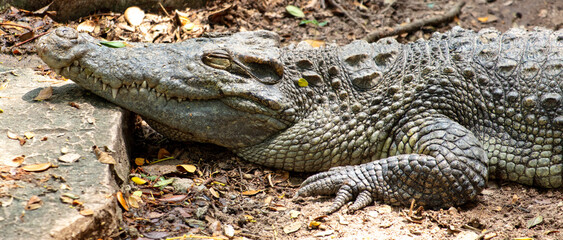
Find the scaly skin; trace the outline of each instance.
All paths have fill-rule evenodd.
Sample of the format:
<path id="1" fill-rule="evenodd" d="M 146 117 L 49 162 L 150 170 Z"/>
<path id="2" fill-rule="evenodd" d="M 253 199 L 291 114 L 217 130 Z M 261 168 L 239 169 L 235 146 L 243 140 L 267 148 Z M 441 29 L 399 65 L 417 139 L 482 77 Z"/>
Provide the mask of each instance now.
<path id="1" fill-rule="evenodd" d="M 355 211 L 377 200 L 396 205 L 407 205 L 414 199 L 419 204 L 431 207 L 445 207 L 462 204 L 473 199 L 485 186 L 488 176 L 541 187 L 552 188 L 562 187 L 563 79 L 563 31 L 512 29 L 503 34 L 489 28 L 478 33 L 458 28 L 443 34 L 436 33 L 431 39 L 403 45 L 387 38 L 374 44 L 358 41 L 340 47 L 312 48 L 303 43 L 280 48 L 277 34 L 265 31 L 239 33 L 229 36 L 194 39 L 175 44 L 132 44 L 127 48 L 113 49 L 99 45 L 97 40 L 68 28 L 60 28 L 39 40 L 37 47 L 40 56 L 49 66 L 89 90 L 121 106 L 144 116 L 156 130 L 174 139 L 214 143 L 229 148 L 246 160 L 263 165 L 293 171 L 322 172 L 312 176 L 303 183 L 297 195 L 336 194 L 336 199 L 328 212 L 336 211 L 347 202 L 355 201 L 349 208 Z"/>

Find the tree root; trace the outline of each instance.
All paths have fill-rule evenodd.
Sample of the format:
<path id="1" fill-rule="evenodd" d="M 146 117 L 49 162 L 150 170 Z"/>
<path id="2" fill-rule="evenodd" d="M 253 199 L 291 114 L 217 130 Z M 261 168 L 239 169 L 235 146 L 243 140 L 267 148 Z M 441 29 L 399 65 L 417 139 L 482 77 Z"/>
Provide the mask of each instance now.
<path id="1" fill-rule="evenodd" d="M 443 15 L 425 19 L 415 21 L 408 24 L 387 30 L 378 30 L 368 34 L 364 39 L 368 42 L 374 42 L 382 38 L 401 34 L 418 30 L 424 26 L 432 25 L 436 25 L 440 23 L 451 21 L 454 18 L 461 13 L 461 9 L 466 3 L 462 1 L 454 5 L 452 9 L 451 9 Z"/>

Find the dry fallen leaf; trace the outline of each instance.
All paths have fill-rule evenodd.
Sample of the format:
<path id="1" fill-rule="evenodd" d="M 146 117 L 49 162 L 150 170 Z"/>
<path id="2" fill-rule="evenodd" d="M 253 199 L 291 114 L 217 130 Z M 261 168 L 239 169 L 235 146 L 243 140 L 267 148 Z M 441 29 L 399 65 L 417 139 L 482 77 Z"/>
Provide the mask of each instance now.
<path id="1" fill-rule="evenodd" d="M 37 172 L 44 171 L 53 166 L 52 165 L 49 161 L 48 163 L 33 164 L 31 165 L 23 166 L 22 169 L 29 172 Z"/>
<path id="2" fill-rule="evenodd" d="M 60 196 L 61 203 L 62 202 L 68 204 L 72 204 L 74 200 L 74 199 L 71 198 L 66 196 Z"/>
<path id="3" fill-rule="evenodd" d="M 116 197 L 121 206 L 123 207 L 125 211 L 129 211 L 129 207 L 124 197 L 122 192 L 120 191 L 116 193 Z"/>
<path id="4" fill-rule="evenodd" d="M 537 216 L 532 219 L 531 219 L 527 222 L 527 226 L 525 226 L 529 229 L 543 222 L 543 216 L 539 215 L 540 216 Z"/>
<path id="5" fill-rule="evenodd" d="M 135 164 L 139 166 L 143 166 L 145 164 L 146 160 L 143 158 L 135 158 Z"/>
<path id="6" fill-rule="evenodd" d="M 162 202 L 180 202 L 186 199 L 187 197 L 187 195 L 171 195 L 169 196 L 163 197 L 159 199 L 158 200 Z"/>
<path id="7" fill-rule="evenodd" d="M 18 135 L 16 135 L 16 134 L 9 131 L 7 132 L 7 136 L 9 139 L 18 140 Z"/>
<path id="8" fill-rule="evenodd" d="M 27 139 L 31 139 L 35 136 L 33 132 L 25 132 L 24 135 Z"/>
<path id="9" fill-rule="evenodd" d="M 80 109 L 80 105 L 77 103 L 73 102 L 69 102 L 69 106 L 73 107 L 77 109 Z"/>
<path id="10" fill-rule="evenodd" d="M 209 192 L 216 198 L 219 199 L 220 197 L 219 193 L 214 189 L 213 188 L 209 188 Z"/>
<path id="11" fill-rule="evenodd" d="M 183 165 L 178 165 L 176 166 L 178 171 L 181 172 L 183 172 L 194 173 L 196 170 L 197 169 L 196 166 L 189 164 L 181 164 Z"/>
<path id="12" fill-rule="evenodd" d="M 53 90 L 51 86 L 42 89 L 39 93 L 34 99 L 36 101 L 40 101 L 50 99 L 53 93 Z"/>
<path id="13" fill-rule="evenodd" d="M 268 179 L 270 186 L 274 187 L 275 184 L 283 182 L 289 179 L 289 172 L 285 171 L 283 171 L 281 172 L 272 174 L 268 174 Z"/>
<path id="14" fill-rule="evenodd" d="M 483 23 L 486 23 L 488 21 L 488 17 L 481 17 L 477 18 L 478 20 L 479 21 Z"/>
<path id="15" fill-rule="evenodd" d="M 19 167 L 23 163 L 25 159 L 25 155 L 21 155 L 14 158 L 10 161 L 3 163 L 6 165 L 12 167 Z"/>
<path id="16" fill-rule="evenodd" d="M 28 201 L 25 207 L 25 210 L 32 210 L 40 208 L 43 204 L 42 200 L 37 196 L 33 195 Z"/>
<path id="17" fill-rule="evenodd" d="M 81 23 L 77 26 L 76 30 L 80 32 L 94 32 L 96 25 L 94 21 L 90 20 L 87 20 Z"/>
<path id="18" fill-rule="evenodd" d="M 291 219 L 294 219 L 299 217 L 300 214 L 301 216 L 301 212 L 299 211 L 294 210 L 290 210 L 289 213 Z"/>
<path id="19" fill-rule="evenodd" d="M 242 192 L 242 195 L 247 196 L 251 196 L 255 195 L 263 190 L 250 190 Z"/>
<path id="20" fill-rule="evenodd" d="M 161 148 L 158 153 L 157 157 L 158 159 L 162 159 L 166 157 L 170 157 L 171 156 L 170 152 L 163 148 Z"/>
<path id="21" fill-rule="evenodd" d="M 141 197 L 140 197 L 136 195 L 130 195 L 128 198 L 128 202 L 131 207 L 135 208 L 139 208 L 139 203 L 143 201 L 142 200 Z"/>
<path id="22" fill-rule="evenodd" d="M 124 13 L 125 20 L 132 26 L 137 26 L 141 24 L 145 16 L 145 14 L 143 10 L 138 7 L 134 6 L 127 8 Z"/>
<path id="23" fill-rule="evenodd" d="M 93 149 L 95 154 L 97 158 L 101 163 L 108 164 L 115 164 L 117 163 L 115 159 L 110 155 L 106 152 L 104 152 L 96 146 L 93 146 Z"/>
<path id="24" fill-rule="evenodd" d="M 81 210 L 79 213 L 84 216 L 90 216 L 94 214 L 94 211 L 91 209 L 83 209 L 85 210 Z"/>
<path id="25" fill-rule="evenodd" d="M 318 221 L 312 220 L 314 221 L 311 221 L 308 225 L 309 228 L 314 229 L 318 229 L 322 223 Z"/>
<path id="26" fill-rule="evenodd" d="M 290 224 L 285 226 L 283 229 L 283 231 L 287 234 L 292 233 L 297 231 L 301 228 L 302 224 L 301 222 L 294 222 Z"/>

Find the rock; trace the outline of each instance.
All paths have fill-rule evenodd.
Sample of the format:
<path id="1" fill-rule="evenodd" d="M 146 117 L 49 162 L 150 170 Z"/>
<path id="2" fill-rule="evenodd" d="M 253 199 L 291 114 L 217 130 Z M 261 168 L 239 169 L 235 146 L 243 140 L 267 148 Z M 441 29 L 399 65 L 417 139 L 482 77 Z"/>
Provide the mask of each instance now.
<path id="1" fill-rule="evenodd" d="M 194 182 L 192 179 L 184 178 L 175 178 L 175 179 L 172 184 L 172 186 L 175 190 L 179 192 L 186 193 L 188 189 L 194 186 Z"/>
<path id="2" fill-rule="evenodd" d="M 118 188 L 117 182 L 125 182 L 129 169 L 129 165 L 123 132 L 128 130 L 127 125 L 129 113 L 116 106 L 89 93 L 77 85 L 70 82 L 52 85 L 53 94 L 50 99 L 42 101 L 32 101 L 41 89 L 51 86 L 53 80 L 35 73 L 31 68 L 13 68 L 14 74 L 6 74 L 1 77 L 9 79 L 5 88 L 0 91 L 0 104 L 3 110 L 0 116 L 0 159 L 13 159 L 19 156 L 25 155 L 24 165 L 50 163 L 55 164 L 61 153 L 61 147 L 71 148 L 73 153 L 81 157 L 80 161 L 39 172 L 32 172 L 32 179 L 43 179 L 45 182 L 23 181 L 13 180 L 7 186 L 19 186 L 5 189 L 9 194 L 1 194 L 2 211 L 0 217 L 6 219 L 0 222 L 0 229 L 11 229 L 2 233 L 1 239 L 82 239 L 88 236 L 108 236 L 118 229 L 118 217 L 121 211 L 114 198 L 109 198 Z M 78 194 L 81 200 L 87 208 L 93 210 L 93 215 L 83 216 L 69 205 L 60 201 L 60 195 L 68 192 L 68 187 Z M 104 145 L 116 150 L 115 155 L 120 161 L 112 167 L 106 164 L 101 164 L 91 150 L 93 145 Z M 33 195 L 41 196 L 43 206 L 30 211 L 24 209 L 26 201 Z M 5 137 L 8 131 L 21 136 L 27 132 L 34 132 L 35 136 L 21 146 L 19 141 Z M 86 117 L 94 117 L 99 120 L 94 126 L 85 121 Z M 69 105 L 70 101 L 80 103 L 81 109 L 77 109 Z M 54 175 L 64 179 L 66 187 Z M 75 160 L 75 156 L 68 154 L 63 155 Z M 5 185 L 5 180 L 0 180 L 0 185 Z"/>

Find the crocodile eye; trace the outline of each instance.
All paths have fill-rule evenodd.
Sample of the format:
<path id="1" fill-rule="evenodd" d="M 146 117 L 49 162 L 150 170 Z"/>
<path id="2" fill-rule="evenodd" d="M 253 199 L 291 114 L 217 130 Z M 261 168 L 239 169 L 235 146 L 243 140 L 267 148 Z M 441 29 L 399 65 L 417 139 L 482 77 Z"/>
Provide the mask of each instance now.
<path id="1" fill-rule="evenodd" d="M 216 51 L 205 53 L 202 57 L 202 62 L 207 65 L 214 68 L 224 70 L 237 75 L 245 77 L 251 77 L 263 83 L 272 84 L 279 82 L 283 75 L 283 65 L 278 61 L 274 59 L 264 58 L 250 54 L 233 54 L 224 50 L 214 50 Z"/>

